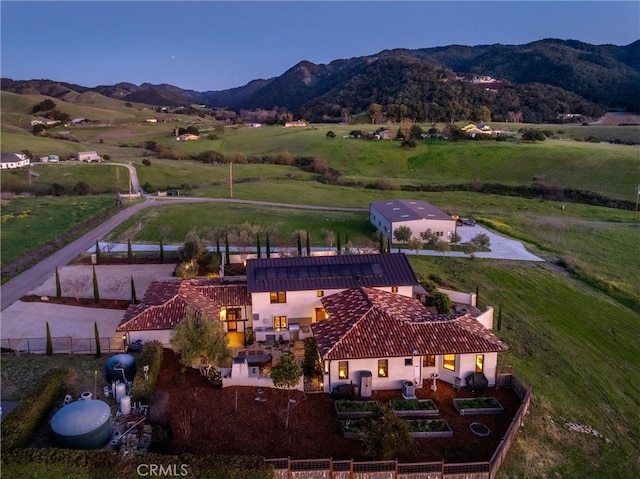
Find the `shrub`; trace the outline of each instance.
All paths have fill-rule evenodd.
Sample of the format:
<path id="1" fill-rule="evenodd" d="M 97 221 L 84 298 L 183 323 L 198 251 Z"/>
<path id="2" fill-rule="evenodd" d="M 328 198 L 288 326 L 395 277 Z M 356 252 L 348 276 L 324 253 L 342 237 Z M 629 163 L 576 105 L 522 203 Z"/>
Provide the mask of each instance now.
<path id="1" fill-rule="evenodd" d="M 450 314 L 452 310 L 452 305 L 449 296 L 442 292 L 438 291 L 433 293 L 434 304 L 439 314 Z"/>
<path id="2" fill-rule="evenodd" d="M 49 412 L 67 387 L 72 374 L 71 370 L 54 369 L 39 380 L 34 387 L 20 402 L 14 411 L 1 421 L 1 430 L 3 453 L 21 447 L 26 447 L 30 442 L 34 433 L 47 417 Z"/>
<path id="3" fill-rule="evenodd" d="M 132 395 L 135 400 L 145 403 L 149 403 L 153 395 L 158 378 L 163 358 L 163 345 L 158 341 L 151 341 L 144 345 L 138 360 L 139 367 L 134 378 L 132 389 Z M 143 368 L 144 365 L 149 365 L 148 380 L 145 380 Z"/>

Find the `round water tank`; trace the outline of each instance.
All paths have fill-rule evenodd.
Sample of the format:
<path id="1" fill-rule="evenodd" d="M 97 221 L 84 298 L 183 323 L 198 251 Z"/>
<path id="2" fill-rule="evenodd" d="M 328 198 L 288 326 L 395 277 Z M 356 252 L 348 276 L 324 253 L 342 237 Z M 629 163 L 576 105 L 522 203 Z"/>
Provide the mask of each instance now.
<path id="1" fill-rule="evenodd" d="M 93 396 L 91 392 L 89 391 L 85 391 L 87 392 L 83 392 L 80 397 L 81 400 L 92 400 L 92 396 Z"/>
<path id="2" fill-rule="evenodd" d="M 120 410 L 122 414 L 129 414 L 131 411 L 131 397 L 129 396 L 123 396 L 120 401 Z"/>
<path id="3" fill-rule="evenodd" d="M 132 382 L 135 376 L 136 371 L 135 358 L 129 354 L 117 354 L 108 359 L 105 364 L 106 383 L 111 383 L 115 381 L 127 381 Z"/>
<path id="4" fill-rule="evenodd" d="M 65 406 L 56 412 L 51 420 L 50 426 L 54 442 L 61 447 L 77 449 L 94 449 L 101 448 L 110 440 L 112 433 L 112 419 L 109 405 L 99 400 L 89 400 L 85 401 L 75 401 Z"/>
<path id="5" fill-rule="evenodd" d="M 117 383 L 115 386 L 115 398 L 118 403 L 120 402 L 122 398 L 126 396 L 126 385 L 123 383 Z"/>

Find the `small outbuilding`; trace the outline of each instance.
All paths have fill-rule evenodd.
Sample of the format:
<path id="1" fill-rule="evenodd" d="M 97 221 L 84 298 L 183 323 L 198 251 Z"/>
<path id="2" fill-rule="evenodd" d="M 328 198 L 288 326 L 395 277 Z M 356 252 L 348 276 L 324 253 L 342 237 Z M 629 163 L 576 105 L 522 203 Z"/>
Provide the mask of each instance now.
<path id="1" fill-rule="evenodd" d="M 429 229 L 444 241 L 449 241 L 456 230 L 456 220 L 446 213 L 426 202 L 415 200 L 389 200 L 370 203 L 370 222 L 388 239 L 393 242 L 393 232 L 400 227 L 407 226 L 412 230 L 412 237 L 420 237 L 420 233 Z"/>

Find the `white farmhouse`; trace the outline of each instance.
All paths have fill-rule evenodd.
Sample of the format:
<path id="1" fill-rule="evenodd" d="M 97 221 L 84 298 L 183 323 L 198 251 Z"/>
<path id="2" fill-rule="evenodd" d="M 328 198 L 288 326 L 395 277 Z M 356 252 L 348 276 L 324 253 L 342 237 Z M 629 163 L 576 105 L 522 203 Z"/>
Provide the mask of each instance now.
<path id="1" fill-rule="evenodd" d="M 95 151 L 87 151 L 85 152 L 78 152 L 76 155 L 76 160 L 78 161 L 91 163 L 92 162 L 98 162 L 102 161 L 102 157 Z"/>
<path id="2" fill-rule="evenodd" d="M 2 155 L 0 163 L 0 169 L 12 169 L 24 167 L 30 165 L 30 159 L 23 153 L 19 152 L 16 152 L 5 155 Z"/>

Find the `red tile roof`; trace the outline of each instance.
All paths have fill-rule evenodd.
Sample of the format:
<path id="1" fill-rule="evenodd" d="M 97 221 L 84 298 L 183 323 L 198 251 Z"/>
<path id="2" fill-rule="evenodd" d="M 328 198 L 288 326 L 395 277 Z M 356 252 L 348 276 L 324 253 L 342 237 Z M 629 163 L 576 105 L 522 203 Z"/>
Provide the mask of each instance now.
<path id="1" fill-rule="evenodd" d="M 165 330 L 173 329 L 184 317 L 189 307 L 198 315 L 205 315 L 211 318 L 219 318 L 221 308 L 226 307 L 251 305 L 251 298 L 247 291 L 246 283 L 229 283 L 217 278 L 214 279 L 200 279 L 181 281 L 158 281 L 151 283 L 140 304 L 128 307 L 116 331 Z"/>
<path id="2" fill-rule="evenodd" d="M 319 351 L 323 359 L 345 359 L 410 356 L 432 354 L 455 354 L 497 352 L 507 350 L 506 346 L 469 314 L 439 315 L 430 313 L 417 299 L 369 288 L 356 288 L 323 298 L 322 302 L 329 316 L 329 320 L 313 324 L 312 328 Z"/>

